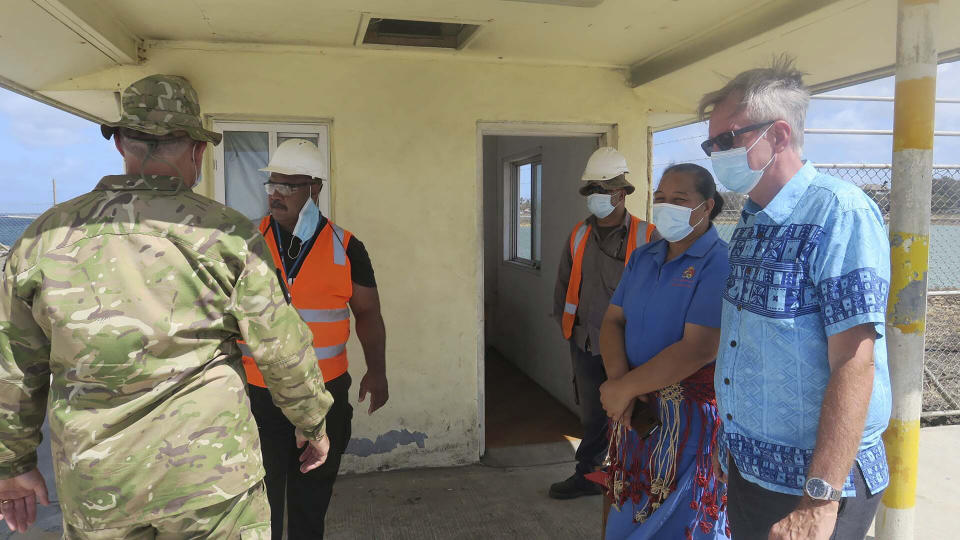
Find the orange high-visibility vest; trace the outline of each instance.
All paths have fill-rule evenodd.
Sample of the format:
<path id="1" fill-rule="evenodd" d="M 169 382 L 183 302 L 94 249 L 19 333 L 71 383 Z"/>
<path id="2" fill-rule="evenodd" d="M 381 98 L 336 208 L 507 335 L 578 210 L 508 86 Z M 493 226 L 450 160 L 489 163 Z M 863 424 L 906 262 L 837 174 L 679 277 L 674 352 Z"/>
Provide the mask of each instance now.
<path id="1" fill-rule="evenodd" d="M 592 227 L 585 222 L 579 222 L 570 236 L 570 251 L 573 262 L 566 295 L 564 311 L 562 317 L 562 329 L 565 340 L 571 338 L 580 297 L 580 288 L 582 277 L 582 264 L 586 246 Z M 640 219 L 631 215 L 625 255 L 625 266 L 629 261 L 633 250 L 650 241 L 651 236 L 655 228 L 651 223 L 647 225 L 645 235 L 638 235 Z"/>
<path id="2" fill-rule="evenodd" d="M 350 311 L 348 303 L 353 293 L 350 261 L 346 255 L 346 247 L 352 237 L 351 233 L 329 221 L 318 234 L 292 284 L 285 274 L 276 239 L 276 234 L 271 229 L 271 219 L 268 215 L 260 222 L 260 231 L 264 236 L 272 254 L 276 267 L 280 270 L 292 296 L 292 303 L 313 333 L 313 345 L 325 383 L 344 374 L 348 368 L 346 345 L 350 334 Z M 238 342 L 244 355 L 242 359 L 248 383 L 262 387 L 266 386 L 263 377 L 245 344 Z"/>

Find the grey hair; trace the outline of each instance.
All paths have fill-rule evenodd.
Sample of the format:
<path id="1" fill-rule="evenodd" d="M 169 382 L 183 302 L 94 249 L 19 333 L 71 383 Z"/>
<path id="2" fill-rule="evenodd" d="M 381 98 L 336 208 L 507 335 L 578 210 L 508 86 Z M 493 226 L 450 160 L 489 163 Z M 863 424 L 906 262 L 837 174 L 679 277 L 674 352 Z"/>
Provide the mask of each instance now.
<path id="1" fill-rule="evenodd" d="M 706 118 L 708 108 L 712 109 L 732 96 L 740 99 L 736 112 L 746 111 L 749 119 L 757 123 L 775 120 L 783 120 L 789 124 L 792 131 L 791 146 L 799 152 L 803 147 L 805 117 L 810 99 L 810 91 L 805 87 L 802 78 L 806 74 L 795 67 L 795 59 L 787 54 L 783 54 L 774 57 L 770 67 L 753 69 L 740 73 L 719 90 L 705 94 L 699 102 L 698 113 L 701 120 Z"/>

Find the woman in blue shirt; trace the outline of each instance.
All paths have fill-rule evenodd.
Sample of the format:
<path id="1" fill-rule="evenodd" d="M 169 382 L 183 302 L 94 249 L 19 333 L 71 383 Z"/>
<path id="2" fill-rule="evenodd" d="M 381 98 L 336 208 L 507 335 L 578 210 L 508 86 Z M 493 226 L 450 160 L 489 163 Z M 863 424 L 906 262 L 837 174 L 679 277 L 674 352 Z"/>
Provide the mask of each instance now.
<path id="1" fill-rule="evenodd" d="M 611 449 L 607 477 L 614 504 L 606 523 L 606 539 L 705 539 L 728 538 L 725 503 L 725 487 L 713 477 L 711 457 L 719 426 L 713 383 L 713 366 L 720 338 L 721 297 L 729 270 L 727 246 L 711 223 L 724 205 L 708 170 L 693 164 L 678 164 L 665 170 L 655 195 L 652 219 L 663 239 L 634 251 L 602 323 L 600 346 L 609 380 L 600 387 L 602 404 L 618 428 L 611 430 Z M 629 426 L 634 408 L 647 405 L 654 410 L 662 425 L 644 440 Z"/>

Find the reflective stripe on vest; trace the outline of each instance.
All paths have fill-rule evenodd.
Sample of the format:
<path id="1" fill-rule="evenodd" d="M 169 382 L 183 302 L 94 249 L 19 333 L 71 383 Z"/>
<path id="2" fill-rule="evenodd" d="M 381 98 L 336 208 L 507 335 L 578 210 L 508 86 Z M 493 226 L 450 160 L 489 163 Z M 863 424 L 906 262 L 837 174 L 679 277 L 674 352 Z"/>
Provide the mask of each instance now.
<path id="1" fill-rule="evenodd" d="M 333 263 L 339 266 L 344 266 L 346 263 L 346 259 L 345 246 L 347 242 L 345 238 L 346 234 L 344 230 L 331 222 L 328 223 L 332 228 L 336 236 L 333 243 Z"/>
<path id="2" fill-rule="evenodd" d="M 633 250 L 649 242 L 655 228 L 653 224 L 648 223 L 644 235 L 638 234 L 639 224 L 641 223 L 641 219 L 631 216 L 631 221 L 629 229 L 627 244 L 627 251 L 625 255 L 625 267 L 629 262 Z"/>
<path id="3" fill-rule="evenodd" d="M 337 309 L 299 309 L 297 310 L 303 320 L 308 323 L 315 322 L 337 322 L 349 319 L 350 313 L 349 308 L 341 308 Z"/>
<path id="4" fill-rule="evenodd" d="M 582 266 L 586 243 L 592 227 L 581 221 L 571 234 L 570 251 L 573 262 L 566 295 L 564 311 L 562 317 L 562 331 L 565 339 L 571 339 L 580 297 L 580 287 L 582 279 Z M 629 262 L 632 251 L 650 241 L 654 228 L 653 224 L 648 224 L 644 235 L 637 234 L 641 220 L 631 215 L 626 246 L 625 265 Z"/>
<path id="5" fill-rule="evenodd" d="M 571 234 L 570 245 L 570 250 L 573 261 L 565 301 L 565 307 L 561 322 L 564 339 L 570 339 L 574 325 L 579 300 L 582 275 L 582 263 L 588 236 L 592 227 L 581 221 Z"/>
<path id="6" fill-rule="evenodd" d="M 346 373 L 348 366 L 346 346 L 350 332 L 350 311 L 348 305 L 352 292 L 352 282 L 346 249 L 352 236 L 349 232 L 328 221 L 328 225 L 319 232 L 290 289 L 293 304 L 313 334 L 313 349 L 326 382 Z M 243 362 L 249 384 L 266 386 L 262 375 L 256 365 L 246 344 L 239 343 L 243 354 Z M 259 225 L 273 256 L 276 266 L 282 270 L 282 264 L 273 234 L 269 234 L 270 218 L 266 217 Z M 283 279 L 288 282 L 284 273 Z"/>

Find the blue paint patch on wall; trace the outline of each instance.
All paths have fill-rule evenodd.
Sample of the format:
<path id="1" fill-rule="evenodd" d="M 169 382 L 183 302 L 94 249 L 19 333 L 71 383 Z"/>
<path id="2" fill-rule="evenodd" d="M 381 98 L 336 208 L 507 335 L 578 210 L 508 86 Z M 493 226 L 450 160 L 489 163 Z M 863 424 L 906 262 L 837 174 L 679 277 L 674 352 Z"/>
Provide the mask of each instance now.
<path id="1" fill-rule="evenodd" d="M 419 432 L 411 432 L 406 429 L 401 430 L 392 430 L 377 437 L 376 442 L 366 438 L 351 438 L 345 452 L 346 454 L 362 457 L 367 457 L 374 454 L 384 454 L 389 453 L 401 445 L 416 444 L 419 449 L 425 448 L 425 441 L 428 437 L 425 433 Z"/>

